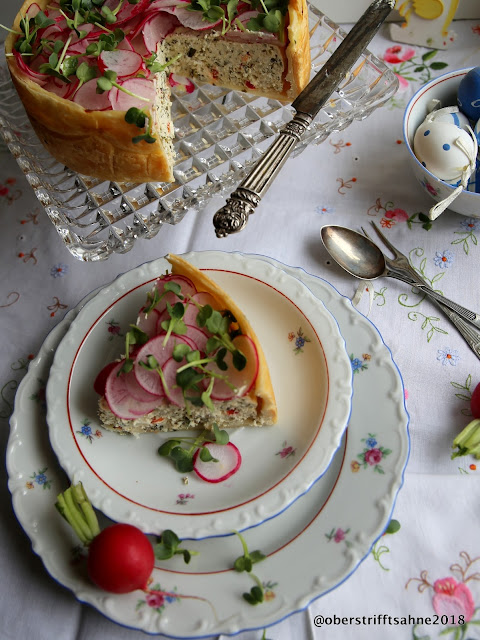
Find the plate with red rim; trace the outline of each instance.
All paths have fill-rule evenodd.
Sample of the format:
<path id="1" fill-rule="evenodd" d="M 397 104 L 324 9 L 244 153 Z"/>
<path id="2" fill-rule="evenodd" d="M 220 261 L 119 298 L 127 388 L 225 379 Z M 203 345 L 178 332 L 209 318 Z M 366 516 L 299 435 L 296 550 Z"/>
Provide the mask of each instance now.
<path id="1" fill-rule="evenodd" d="M 191 640 L 263 629 L 307 608 L 313 601 L 338 586 L 351 575 L 387 528 L 402 481 L 409 452 L 408 421 L 401 375 L 377 329 L 326 281 L 268 258 L 254 256 L 286 271 L 303 282 L 337 319 L 355 370 L 352 409 L 347 431 L 325 474 L 303 495 L 279 515 L 243 533 L 250 550 L 259 549 L 267 556 L 254 570 L 264 586 L 265 602 L 252 608 L 240 595 L 255 584 L 247 574 L 233 571 L 233 562 L 242 552 L 241 544 L 235 535 L 191 541 L 182 545 L 198 553 L 187 566 L 180 557 L 156 564 L 149 587 L 179 593 L 178 597 L 160 598 L 137 591 L 123 595 L 107 594 L 89 582 L 78 555 L 78 540 L 69 525 L 60 517 L 51 517 L 55 495 L 65 489 L 68 482 L 54 455 L 49 442 L 42 397 L 54 353 L 73 320 L 87 301 L 83 301 L 49 334 L 19 387 L 11 420 L 6 460 L 13 505 L 18 519 L 51 576 L 75 595 L 114 622 L 150 634 Z M 204 601 L 196 600 L 188 596 L 206 597 L 217 613 Z M 108 523 L 99 513 L 102 527 Z"/>
<path id="2" fill-rule="evenodd" d="M 337 322 L 323 304 L 297 279 L 278 267 L 257 258 L 236 253 L 200 252 L 183 256 L 220 284 L 246 313 L 264 349 L 278 405 L 279 421 L 272 427 L 231 429 L 230 440 L 241 451 L 242 463 L 237 473 L 221 483 L 208 483 L 193 474 L 180 474 L 168 460 L 159 456 L 156 451 L 171 435 L 163 433 L 142 434 L 138 437 L 121 435 L 102 429 L 97 414 L 98 396 L 93 389 L 94 379 L 103 366 L 123 353 L 125 332 L 133 322 L 156 278 L 170 266 L 164 258 L 146 264 L 124 274 L 96 294 L 81 310 L 57 348 L 47 384 L 47 420 L 52 447 L 61 465 L 72 482 L 82 481 L 93 504 L 111 519 L 134 524 L 147 533 L 160 533 L 165 529 L 172 529 L 182 538 L 204 538 L 223 535 L 257 525 L 279 514 L 310 488 L 326 470 L 339 445 L 350 414 L 352 390 L 352 368 Z"/>

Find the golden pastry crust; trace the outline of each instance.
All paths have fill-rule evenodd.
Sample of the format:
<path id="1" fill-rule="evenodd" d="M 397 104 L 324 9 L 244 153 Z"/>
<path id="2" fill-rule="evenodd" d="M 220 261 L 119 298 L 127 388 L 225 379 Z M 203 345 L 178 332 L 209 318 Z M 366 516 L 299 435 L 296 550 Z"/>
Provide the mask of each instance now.
<path id="1" fill-rule="evenodd" d="M 143 141 L 133 145 L 132 138 L 139 133 L 138 127 L 126 123 L 124 119 L 125 111 L 87 111 L 81 106 L 44 89 L 29 78 L 18 66 L 11 53 L 16 37 L 15 33 L 9 33 L 5 43 L 8 65 L 12 80 L 34 129 L 39 138 L 48 150 L 57 160 L 76 172 L 106 180 L 135 182 L 164 181 L 173 181 L 173 174 L 168 157 L 159 138 L 152 145 Z M 25 0 L 14 22 L 13 29 L 18 30 L 21 18 L 33 1 Z M 49 0 L 35 0 L 41 9 L 45 9 Z"/>
<path id="2" fill-rule="evenodd" d="M 288 29 L 288 38 L 289 42 L 286 50 L 286 54 L 288 62 L 288 70 L 287 79 L 291 84 L 288 95 L 293 100 L 307 84 L 310 78 L 311 68 L 310 39 L 308 17 L 308 11 L 306 0 L 290 0 L 288 11 L 289 20 Z"/>
<path id="3" fill-rule="evenodd" d="M 258 413 L 273 423 L 277 422 L 277 409 L 274 392 L 269 371 L 263 350 L 255 333 L 247 317 L 227 293 L 204 273 L 179 256 L 170 254 L 165 257 L 172 266 L 172 273 L 188 277 L 196 287 L 198 291 L 205 291 L 211 294 L 221 304 L 221 308 L 229 309 L 235 317 L 242 333 L 249 336 L 253 341 L 257 350 L 259 361 L 259 368 L 255 385 L 248 395 L 256 400 L 258 407 Z"/>

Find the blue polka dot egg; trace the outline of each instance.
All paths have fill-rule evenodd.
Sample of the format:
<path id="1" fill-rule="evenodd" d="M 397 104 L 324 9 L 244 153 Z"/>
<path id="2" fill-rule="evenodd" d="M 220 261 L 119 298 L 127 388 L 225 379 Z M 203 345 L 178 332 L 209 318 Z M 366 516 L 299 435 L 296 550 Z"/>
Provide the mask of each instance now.
<path id="1" fill-rule="evenodd" d="M 460 109 L 471 121 L 475 122 L 480 119 L 480 67 L 475 67 L 468 72 L 462 79 L 457 90 L 457 101 Z"/>
<path id="2" fill-rule="evenodd" d="M 438 178 L 450 184 L 457 184 L 461 179 L 463 174 L 476 154 L 475 143 L 472 137 L 468 132 L 452 123 L 434 119 L 434 116 L 428 116 L 425 120 L 416 130 L 413 143 L 413 148 L 415 155 L 425 168 Z"/>

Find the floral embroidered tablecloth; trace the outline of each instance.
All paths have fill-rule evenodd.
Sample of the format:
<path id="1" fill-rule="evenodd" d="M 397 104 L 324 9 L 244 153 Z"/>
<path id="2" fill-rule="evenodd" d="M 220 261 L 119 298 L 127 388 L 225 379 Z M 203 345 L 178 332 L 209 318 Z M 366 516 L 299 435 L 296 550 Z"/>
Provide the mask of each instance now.
<path id="1" fill-rule="evenodd" d="M 480 22 L 464 21 L 453 23 L 458 37 L 445 52 L 395 44 L 389 39 L 387 26 L 375 38 L 370 47 L 399 77 L 400 89 L 390 102 L 370 116 L 289 161 L 243 233 L 221 240 L 215 238 L 211 217 L 222 201 L 211 201 L 202 213 L 189 213 L 178 226 L 165 225 L 153 240 L 140 240 L 131 252 L 99 263 L 83 263 L 74 259 L 64 247 L 6 146 L 0 147 L 1 282 L 0 295 L 0 323 L 2 339 L 0 416 L 3 424 L 2 445 L 5 450 L 16 389 L 49 331 L 89 292 L 135 266 L 165 254 L 207 249 L 259 253 L 323 277 L 349 298 L 354 298 L 358 283 L 334 265 L 320 244 L 319 227 L 330 222 L 358 229 L 374 220 L 428 282 L 468 308 L 480 310 L 479 270 L 480 266 L 480 220 L 447 211 L 432 224 L 425 215 L 432 203 L 412 176 L 402 135 L 402 115 L 409 98 L 424 83 L 446 71 L 478 65 L 480 58 Z M 325 638 L 396 638 L 422 640 L 444 637 L 460 640 L 480 639 L 480 465 L 473 457 L 451 458 L 453 437 L 470 421 L 469 399 L 480 378 L 480 363 L 450 323 L 422 295 L 396 281 L 380 279 L 361 298 L 357 307 L 378 327 L 402 374 L 410 420 L 411 454 L 389 527 L 353 575 L 332 592 L 314 602 L 307 611 L 295 615 L 266 630 L 264 637 L 274 640 Z M 0 554 L 2 570 L 0 638 L 70 639 L 143 638 L 144 634 L 115 625 L 94 610 L 83 605 L 48 576 L 14 517 L 4 470 L 1 495 L 3 520 L 0 530 Z M 388 452 L 375 442 L 375 424 L 365 424 L 365 450 L 350 469 L 388 465 Z M 54 495 L 47 468 L 39 466 L 26 481 L 26 491 L 50 491 Z M 326 534 L 332 545 L 347 545 L 353 523 L 345 512 L 342 528 L 334 523 Z M 351 355 L 354 377 L 370 375 L 368 354 Z M 261 640 L 262 630 L 240 633 L 242 640 Z M 296 349 L 304 346 L 299 336 L 294 335 Z M 280 455 L 288 455 L 286 443 Z"/>

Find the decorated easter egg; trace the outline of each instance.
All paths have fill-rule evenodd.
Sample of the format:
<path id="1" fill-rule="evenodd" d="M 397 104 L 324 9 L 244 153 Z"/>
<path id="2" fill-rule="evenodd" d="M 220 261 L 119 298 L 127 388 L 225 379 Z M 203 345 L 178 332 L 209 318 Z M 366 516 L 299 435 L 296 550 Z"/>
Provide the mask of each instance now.
<path id="1" fill-rule="evenodd" d="M 431 112 L 431 119 L 437 122 L 444 122 L 456 125 L 458 127 L 463 129 L 467 129 L 470 125 L 469 118 L 460 111 L 458 107 L 444 107 L 435 110 Z"/>
<path id="2" fill-rule="evenodd" d="M 457 93 L 457 100 L 460 110 L 471 120 L 475 122 L 480 118 L 480 67 L 475 67 L 468 72 L 462 79 L 459 85 Z"/>
<path id="3" fill-rule="evenodd" d="M 451 123 L 432 120 L 427 116 L 426 120 L 418 127 L 415 133 L 413 144 L 414 153 L 420 162 L 436 177 L 451 184 L 455 184 L 460 181 L 464 172 L 469 166 L 477 151 L 475 142 L 468 132 Z"/>
<path id="4" fill-rule="evenodd" d="M 480 147 L 480 118 L 476 123 L 475 127 L 474 128 L 474 134 L 477 140 L 477 142 L 479 145 Z"/>

